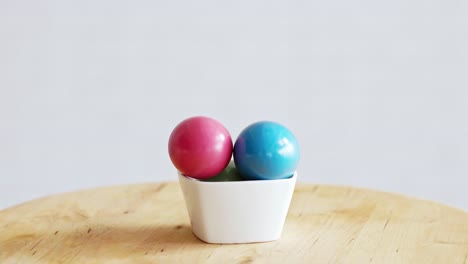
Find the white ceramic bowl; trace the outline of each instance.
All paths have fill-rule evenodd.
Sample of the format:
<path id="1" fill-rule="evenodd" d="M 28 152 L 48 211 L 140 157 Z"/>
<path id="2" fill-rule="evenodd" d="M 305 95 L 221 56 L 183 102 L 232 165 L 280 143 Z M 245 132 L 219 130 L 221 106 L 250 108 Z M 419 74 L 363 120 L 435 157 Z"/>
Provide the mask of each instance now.
<path id="1" fill-rule="evenodd" d="M 267 180 L 212 182 L 207 182 L 184 176 L 179 171 L 178 176 L 190 219 L 193 233 L 200 239 L 208 243 L 230 244 L 237 243 L 247 243 L 273 241 L 280 238 L 296 183 L 297 172 L 289 179 Z"/>

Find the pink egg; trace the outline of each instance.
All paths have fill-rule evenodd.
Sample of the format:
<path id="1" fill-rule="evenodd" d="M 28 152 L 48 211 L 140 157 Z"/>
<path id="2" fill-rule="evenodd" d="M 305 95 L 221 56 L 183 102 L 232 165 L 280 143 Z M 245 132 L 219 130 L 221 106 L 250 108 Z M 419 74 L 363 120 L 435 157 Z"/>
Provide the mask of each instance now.
<path id="1" fill-rule="evenodd" d="M 199 179 L 204 179 L 213 177 L 217 175 L 226 168 L 232 157 L 233 144 L 232 139 L 227 129 L 218 121 L 212 118 L 201 116 L 196 116 L 184 120 L 175 127 L 170 136 L 168 146 L 169 155 L 171 160 L 174 165 L 183 175 Z"/>

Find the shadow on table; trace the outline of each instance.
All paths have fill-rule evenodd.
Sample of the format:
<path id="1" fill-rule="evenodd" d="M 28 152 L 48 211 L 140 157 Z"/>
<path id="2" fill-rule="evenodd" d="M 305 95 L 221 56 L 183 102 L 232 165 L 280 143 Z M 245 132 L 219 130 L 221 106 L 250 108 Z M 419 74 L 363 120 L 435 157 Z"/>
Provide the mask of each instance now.
<path id="1" fill-rule="evenodd" d="M 64 228 L 51 229 L 50 232 L 38 234 L 19 234 L 5 241 L 1 244 L 2 254 L 6 258 L 20 255 L 28 259 L 40 259 L 47 262 L 59 262 L 63 261 L 68 262 L 80 262 L 93 259 L 130 259 L 152 257 L 163 257 L 169 254 L 179 253 L 185 248 L 205 247 L 209 245 L 201 241 L 193 235 L 190 226 L 186 225 L 173 225 L 171 226 L 144 226 L 140 227 L 126 226 L 82 226 L 75 228 L 68 226 Z"/>

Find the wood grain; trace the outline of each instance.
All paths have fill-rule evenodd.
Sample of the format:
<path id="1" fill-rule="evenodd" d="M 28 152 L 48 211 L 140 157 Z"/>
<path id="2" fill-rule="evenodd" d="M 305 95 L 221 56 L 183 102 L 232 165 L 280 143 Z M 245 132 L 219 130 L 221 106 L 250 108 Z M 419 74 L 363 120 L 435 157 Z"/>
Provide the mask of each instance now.
<path id="1" fill-rule="evenodd" d="M 367 190 L 341 187 L 310 185 L 297 185 L 281 240 L 265 243 L 230 245 L 214 245 L 201 242 L 191 233 L 188 216 L 178 183 L 165 183 L 109 187 L 52 196 L 33 201 L 0 211 L 0 263 L 425 263 L 451 263 L 468 264 L 468 213 L 431 202 L 385 193 Z"/>

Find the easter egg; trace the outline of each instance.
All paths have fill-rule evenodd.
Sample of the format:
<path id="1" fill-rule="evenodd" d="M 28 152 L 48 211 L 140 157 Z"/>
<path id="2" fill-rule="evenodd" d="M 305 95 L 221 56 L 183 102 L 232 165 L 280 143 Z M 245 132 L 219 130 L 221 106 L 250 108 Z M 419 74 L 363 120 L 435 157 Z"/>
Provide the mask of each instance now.
<path id="1" fill-rule="evenodd" d="M 231 161 L 225 169 L 219 174 L 211 178 L 206 179 L 203 181 L 212 182 L 220 182 L 239 181 L 243 181 L 245 180 L 240 174 L 235 165 L 234 161 Z"/>
<path id="2" fill-rule="evenodd" d="M 242 130 L 235 142 L 233 153 L 235 165 L 243 177 L 249 180 L 269 180 L 289 178 L 293 175 L 298 165 L 300 156 L 298 143 L 296 138 L 292 132 L 283 125 L 272 121 L 261 121 L 252 124 Z"/>
<path id="3" fill-rule="evenodd" d="M 179 123 L 173 130 L 169 138 L 168 150 L 171 161 L 178 171 L 183 175 L 198 179 L 204 179 L 216 176 L 225 169 L 232 157 L 233 144 L 232 139 L 227 129 L 218 121 L 212 118 L 203 116 L 194 116 L 186 119 Z"/>

